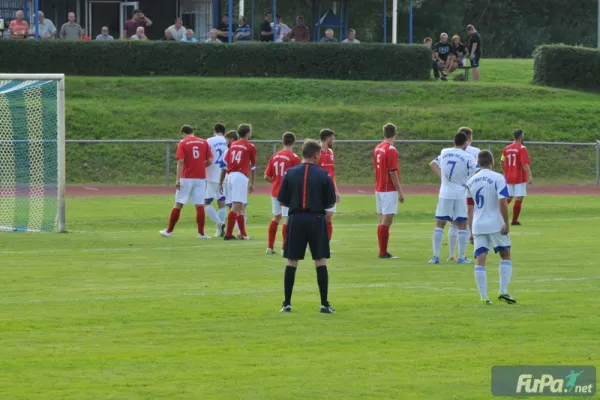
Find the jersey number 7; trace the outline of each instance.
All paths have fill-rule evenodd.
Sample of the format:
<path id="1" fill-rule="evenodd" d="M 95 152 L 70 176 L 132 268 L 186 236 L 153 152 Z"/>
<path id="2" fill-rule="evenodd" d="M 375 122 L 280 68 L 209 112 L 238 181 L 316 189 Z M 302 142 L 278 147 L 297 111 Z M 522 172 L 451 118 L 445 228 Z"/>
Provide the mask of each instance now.
<path id="1" fill-rule="evenodd" d="M 451 169 L 449 174 L 448 176 L 448 180 L 450 181 L 452 177 L 455 167 L 457 162 L 455 161 L 450 161 L 446 162 L 450 165 L 451 165 Z"/>

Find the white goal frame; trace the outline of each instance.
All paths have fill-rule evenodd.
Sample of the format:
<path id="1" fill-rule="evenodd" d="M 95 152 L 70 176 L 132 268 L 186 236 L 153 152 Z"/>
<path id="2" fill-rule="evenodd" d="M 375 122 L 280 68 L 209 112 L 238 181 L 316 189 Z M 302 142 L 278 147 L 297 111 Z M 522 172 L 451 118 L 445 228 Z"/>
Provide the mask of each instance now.
<path id="1" fill-rule="evenodd" d="M 66 138 L 65 119 L 65 74 L 0 74 L 0 80 L 44 80 L 57 81 L 57 164 L 58 168 L 57 175 L 57 184 L 58 188 L 57 199 L 58 210 L 57 211 L 57 232 L 62 233 L 66 232 L 66 207 L 65 203 L 66 181 L 66 149 L 65 142 Z"/>

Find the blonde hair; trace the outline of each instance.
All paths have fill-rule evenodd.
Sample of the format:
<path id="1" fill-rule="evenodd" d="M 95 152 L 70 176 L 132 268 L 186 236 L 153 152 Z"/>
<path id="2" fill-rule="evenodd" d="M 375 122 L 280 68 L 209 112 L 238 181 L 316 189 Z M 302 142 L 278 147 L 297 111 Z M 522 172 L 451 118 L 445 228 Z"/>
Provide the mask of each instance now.
<path id="1" fill-rule="evenodd" d="M 452 38 L 452 40 L 453 42 L 458 39 L 460 43 L 461 39 L 459 35 L 454 35 Z"/>

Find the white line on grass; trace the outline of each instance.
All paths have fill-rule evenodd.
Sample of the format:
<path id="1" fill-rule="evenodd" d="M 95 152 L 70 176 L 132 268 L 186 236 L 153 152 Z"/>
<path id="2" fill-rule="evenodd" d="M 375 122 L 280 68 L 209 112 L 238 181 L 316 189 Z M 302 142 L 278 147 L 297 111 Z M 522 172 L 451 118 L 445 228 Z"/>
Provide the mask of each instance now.
<path id="1" fill-rule="evenodd" d="M 136 300 L 190 297 L 219 296 L 232 296 L 254 294 L 260 294 L 279 293 L 282 289 L 268 289 L 260 290 L 255 290 L 223 291 L 187 293 L 178 293 L 159 295 L 104 296 L 84 298 L 62 299 L 48 299 L 12 301 L 13 300 L 0 300 L 0 304 L 7 305 L 30 304 L 63 303 L 105 301 Z M 474 291 L 475 289 L 471 286 L 467 287 L 447 286 L 434 286 L 440 284 L 435 282 L 388 283 L 346 284 L 330 285 L 331 290 L 363 289 L 376 288 L 395 288 L 411 290 L 444 291 Z M 512 283 L 532 283 L 555 282 L 563 282 L 593 280 L 599 280 L 600 276 L 593 277 L 559 278 L 548 278 L 528 280 L 513 280 Z M 520 289 L 519 293 L 555 293 L 564 292 L 564 290 L 554 289 Z M 314 291 L 315 287 L 300 286 L 295 288 L 296 292 Z M 569 292 L 598 292 L 600 289 L 594 288 L 593 290 L 581 289 L 569 289 Z M 446 284 L 466 285 L 466 281 L 459 281 L 457 282 L 443 282 Z"/>

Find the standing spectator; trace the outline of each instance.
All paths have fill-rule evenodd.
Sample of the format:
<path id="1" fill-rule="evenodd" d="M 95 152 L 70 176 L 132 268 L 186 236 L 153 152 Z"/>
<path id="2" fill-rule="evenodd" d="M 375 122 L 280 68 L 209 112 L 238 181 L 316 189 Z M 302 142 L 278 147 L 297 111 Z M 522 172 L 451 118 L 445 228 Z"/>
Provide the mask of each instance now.
<path id="1" fill-rule="evenodd" d="M 137 28 L 136 32 L 137 33 L 129 38 L 132 40 L 148 40 L 148 39 L 145 34 L 145 30 L 143 26 L 142 28 L 141 26 Z"/>
<path id="2" fill-rule="evenodd" d="M 271 24 L 272 20 L 272 12 L 264 12 L 264 20 L 260 27 L 260 42 L 274 42 L 274 32 L 273 28 Z"/>
<path id="3" fill-rule="evenodd" d="M 211 29 L 210 34 L 210 38 L 206 39 L 205 43 L 214 43 L 218 44 L 222 43 L 218 38 L 219 31 L 216 29 Z"/>
<path id="4" fill-rule="evenodd" d="M 325 33 L 325 37 L 321 38 L 320 42 L 323 43 L 338 43 L 338 41 L 334 36 L 334 31 L 331 29 L 327 29 Z"/>
<path id="5" fill-rule="evenodd" d="M 186 32 L 184 39 L 183 39 L 180 41 L 191 43 L 197 43 L 198 41 L 194 36 L 193 37 L 194 33 L 192 29 L 187 29 Z"/>
<path id="6" fill-rule="evenodd" d="M 56 28 L 54 24 L 50 20 L 46 19 L 43 12 L 39 10 L 38 15 L 39 39 L 44 40 L 50 40 L 56 38 Z M 33 31 L 35 36 L 35 25 Z"/>
<path id="7" fill-rule="evenodd" d="M 251 36 L 252 32 L 251 27 L 246 23 L 246 19 L 244 16 L 240 16 L 239 19 L 238 23 L 238 27 L 235 34 L 236 40 L 239 42 L 246 42 L 251 40 Z"/>
<path id="8" fill-rule="evenodd" d="M 113 41 L 114 39 L 114 37 L 109 34 L 109 30 L 108 27 L 104 26 L 101 30 L 101 34 L 99 34 L 96 38 L 97 41 Z"/>
<path id="9" fill-rule="evenodd" d="M 24 19 L 24 13 L 22 10 L 18 10 L 15 15 L 15 19 L 12 20 L 9 25 L 8 31 L 10 39 L 15 39 L 19 40 L 27 38 L 29 34 L 29 28 L 28 24 Z"/>
<path id="10" fill-rule="evenodd" d="M 171 33 L 172 34 L 173 40 L 179 41 L 183 41 L 185 39 L 186 35 L 186 29 L 183 25 L 182 19 L 180 18 L 176 18 L 175 23 L 175 24 L 170 26 L 168 29 Z"/>
<path id="11" fill-rule="evenodd" d="M 218 31 L 218 39 L 223 43 L 229 43 L 229 16 L 228 14 L 224 14 L 221 21 L 217 27 Z"/>
<path id="12" fill-rule="evenodd" d="M 473 25 L 467 25 L 467 31 L 469 34 L 469 40 L 468 49 L 470 53 L 470 62 L 473 69 L 473 80 L 478 82 L 480 78 L 479 63 L 482 51 L 481 38 L 479 34 Z"/>
<path id="13" fill-rule="evenodd" d="M 432 54 L 432 68 L 435 80 L 439 80 L 440 78 L 440 74 L 437 59 Z M 433 42 L 432 38 L 430 37 L 426 37 L 423 43 L 430 49 L 432 48 Z"/>
<path id="14" fill-rule="evenodd" d="M 308 28 L 304 23 L 303 16 L 298 16 L 296 20 L 296 24 L 287 35 L 284 40 L 288 40 L 296 42 L 310 42 L 310 32 Z"/>
<path id="15" fill-rule="evenodd" d="M 174 37 L 173 36 L 172 32 L 170 29 L 166 29 L 164 35 L 164 37 L 160 40 L 165 41 L 175 41 Z"/>
<path id="16" fill-rule="evenodd" d="M 282 42 L 285 37 L 291 30 L 291 28 L 285 24 L 283 22 L 281 15 L 277 14 L 276 19 L 277 19 L 277 23 L 275 37 L 276 42 Z M 275 26 L 273 25 L 275 24 L 271 23 L 271 27 Z"/>
<path id="17" fill-rule="evenodd" d="M 356 32 L 354 29 L 350 29 L 348 32 L 348 38 L 342 41 L 342 43 L 359 44 L 360 44 L 360 42 L 357 38 L 356 40 Z"/>
<path id="18" fill-rule="evenodd" d="M 80 25 L 75 22 L 75 14 L 72 12 L 68 12 L 68 22 L 62 25 L 60 32 L 60 38 L 63 40 L 80 40 L 83 35 L 83 31 Z"/>
<path id="19" fill-rule="evenodd" d="M 126 21 L 124 25 L 123 38 L 128 39 L 137 34 L 137 29 L 140 27 L 146 28 L 151 26 L 153 23 L 150 19 L 146 17 L 142 11 L 138 9 L 135 9 L 132 14 L 132 19 Z"/>

